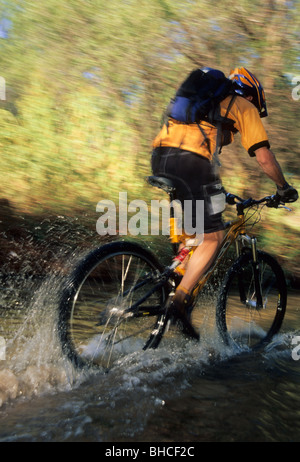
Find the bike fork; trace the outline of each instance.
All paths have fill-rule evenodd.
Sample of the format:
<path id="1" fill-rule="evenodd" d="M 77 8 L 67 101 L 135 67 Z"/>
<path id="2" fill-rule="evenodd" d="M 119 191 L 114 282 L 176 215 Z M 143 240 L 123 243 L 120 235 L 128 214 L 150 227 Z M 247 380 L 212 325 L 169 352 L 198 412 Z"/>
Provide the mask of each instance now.
<path id="1" fill-rule="evenodd" d="M 256 309 L 259 309 L 263 307 L 262 293 L 261 286 L 260 273 L 260 269 L 258 260 L 257 255 L 256 238 L 251 238 L 251 246 L 253 262 L 253 271 L 254 283 L 256 298 Z"/>
<path id="2" fill-rule="evenodd" d="M 252 261 L 253 275 L 253 279 L 255 295 L 255 300 L 252 293 L 251 298 L 248 298 L 244 286 L 243 275 L 241 274 L 238 275 L 238 282 L 240 298 L 241 302 L 251 308 L 260 309 L 263 307 L 262 293 L 261 286 L 260 269 L 258 260 L 256 242 L 256 238 L 248 238 L 249 242 L 251 245 Z M 237 256 L 241 255 L 240 254 L 240 250 L 237 243 L 236 249 L 237 251 Z"/>

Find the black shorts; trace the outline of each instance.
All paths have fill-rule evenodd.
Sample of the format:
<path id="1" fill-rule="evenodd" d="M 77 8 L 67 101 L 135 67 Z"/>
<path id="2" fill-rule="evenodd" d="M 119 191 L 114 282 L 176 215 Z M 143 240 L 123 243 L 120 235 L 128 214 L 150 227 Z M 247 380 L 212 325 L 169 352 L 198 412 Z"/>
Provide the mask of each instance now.
<path id="1" fill-rule="evenodd" d="M 225 207 L 225 196 L 219 176 L 216 173 L 213 165 L 209 160 L 197 154 L 188 151 L 184 151 L 178 148 L 161 147 L 154 149 L 152 156 L 152 170 L 154 175 L 159 176 L 163 176 L 172 180 L 176 186 L 176 197 L 181 203 L 183 207 L 185 200 L 192 201 L 192 226 L 196 227 L 197 209 L 197 201 L 204 201 L 204 233 L 210 233 L 224 229 L 224 225 L 222 219 L 222 213 Z"/>

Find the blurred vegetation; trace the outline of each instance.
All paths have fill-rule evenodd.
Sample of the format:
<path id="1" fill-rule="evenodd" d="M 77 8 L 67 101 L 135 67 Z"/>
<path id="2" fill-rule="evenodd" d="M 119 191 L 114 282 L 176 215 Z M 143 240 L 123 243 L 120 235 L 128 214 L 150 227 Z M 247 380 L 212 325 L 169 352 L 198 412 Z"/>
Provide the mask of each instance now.
<path id="1" fill-rule="evenodd" d="M 73 215 L 83 213 L 90 214 L 94 227 L 97 217 L 95 211 L 97 201 L 108 198 L 117 202 L 119 191 L 128 191 L 128 200 L 141 198 L 145 200 L 162 196 L 145 183 L 145 178 L 150 172 L 151 142 L 160 127 L 163 112 L 170 98 L 187 73 L 198 66 L 218 67 L 228 75 L 233 66 L 245 65 L 257 75 L 264 85 L 268 102 L 269 116 L 265 122 L 272 147 L 289 181 L 300 190 L 299 158 L 300 101 L 292 98 L 291 76 L 300 75 L 299 46 L 300 14 L 298 1 L 271 0 L 267 1 L 253 0 L 226 1 L 204 0 L 175 2 L 171 0 L 79 0 L 38 2 L 19 0 L 0 0 L 0 74 L 6 81 L 6 101 L 0 101 L 0 167 L 1 171 L 0 198 L 7 200 L 17 215 L 33 216 L 62 213 Z M 261 241 L 265 247 L 278 254 L 287 267 L 296 275 L 300 276 L 299 228 L 300 222 L 300 203 L 295 203 L 292 213 L 271 210 L 264 212 L 260 229 Z M 221 161 L 224 184 L 227 189 L 238 194 L 258 196 L 274 193 L 274 185 L 258 170 L 256 162 L 241 148 L 238 137 L 233 145 L 223 149 Z"/>

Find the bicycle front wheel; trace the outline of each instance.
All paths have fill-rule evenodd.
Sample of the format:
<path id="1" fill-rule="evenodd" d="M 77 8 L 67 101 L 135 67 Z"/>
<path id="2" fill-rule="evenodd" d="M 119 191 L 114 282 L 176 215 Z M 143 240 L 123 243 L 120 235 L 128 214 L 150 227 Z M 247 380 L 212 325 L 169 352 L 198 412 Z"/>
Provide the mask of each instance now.
<path id="1" fill-rule="evenodd" d="M 134 243 L 128 242 L 115 242 L 106 245 L 90 253 L 76 268 L 66 285 L 61 299 L 59 313 L 59 332 L 63 350 L 77 367 L 90 366 L 100 366 L 107 368 L 126 355 L 143 349 L 155 327 L 162 323 L 164 316 L 160 311 L 165 302 L 167 291 L 165 285 L 157 288 L 157 280 L 163 269 L 152 254 L 142 247 Z"/>
<path id="2" fill-rule="evenodd" d="M 233 342 L 239 346 L 254 349 L 258 348 L 270 341 L 273 336 L 279 331 L 285 314 L 287 299 L 287 291 L 285 279 L 282 269 L 275 259 L 266 253 L 258 251 L 258 261 L 255 265 L 250 252 L 243 255 L 235 262 L 228 272 L 221 289 L 217 305 L 217 326 L 222 337 L 226 344 Z M 255 284 L 254 264 L 258 270 L 258 282 L 262 298 L 257 297 L 257 281 Z M 258 302 L 258 298 L 263 302 Z"/>

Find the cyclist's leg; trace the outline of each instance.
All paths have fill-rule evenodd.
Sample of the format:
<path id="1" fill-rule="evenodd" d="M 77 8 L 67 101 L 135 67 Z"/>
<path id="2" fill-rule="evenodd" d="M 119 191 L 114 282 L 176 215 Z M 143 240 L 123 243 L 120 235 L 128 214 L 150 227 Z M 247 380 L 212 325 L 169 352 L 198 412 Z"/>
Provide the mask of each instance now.
<path id="1" fill-rule="evenodd" d="M 202 244 L 197 247 L 185 270 L 185 263 L 182 265 L 184 269 L 184 275 L 182 280 L 175 293 L 173 301 L 173 307 L 176 312 L 184 317 L 186 308 L 191 305 L 190 300 L 190 294 L 193 288 L 202 275 L 211 264 L 219 248 L 223 235 L 223 229 L 222 214 L 219 209 L 218 201 L 212 200 L 213 195 L 215 199 L 221 192 L 221 183 L 211 163 L 206 159 L 196 154 L 178 149 L 174 148 L 162 148 L 154 151 L 152 161 L 153 174 L 169 177 L 176 181 L 176 187 L 177 197 L 184 207 L 185 201 L 192 201 L 192 227 L 196 230 L 197 220 L 197 201 L 204 201 L 204 221 L 203 225 L 204 233 Z"/>
<path id="2" fill-rule="evenodd" d="M 179 286 L 178 287 L 175 294 L 175 298 L 180 302 L 184 300 L 187 294 L 191 294 L 192 290 L 196 284 L 212 264 L 216 256 L 224 236 L 223 230 L 210 233 L 204 233 L 203 241 L 196 249 L 190 259 L 186 267 L 185 272 Z"/>
<path id="3" fill-rule="evenodd" d="M 196 249 L 188 262 L 182 279 L 176 290 L 172 300 L 172 304 L 171 309 L 173 309 L 177 317 L 180 318 L 183 324 L 184 331 L 190 336 L 197 339 L 199 335 L 195 330 L 191 323 L 190 316 L 193 306 L 194 300 L 192 296 L 192 291 L 197 282 L 200 280 L 202 275 L 206 272 L 213 262 L 222 241 L 223 235 L 223 230 L 220 230 L 213 233 L 205 233 L 203 241 Z"/>

